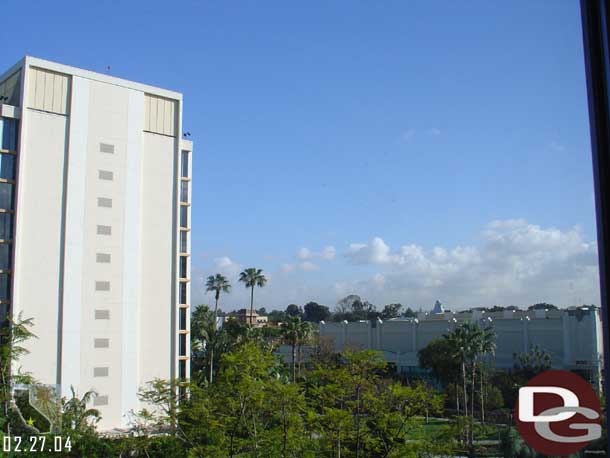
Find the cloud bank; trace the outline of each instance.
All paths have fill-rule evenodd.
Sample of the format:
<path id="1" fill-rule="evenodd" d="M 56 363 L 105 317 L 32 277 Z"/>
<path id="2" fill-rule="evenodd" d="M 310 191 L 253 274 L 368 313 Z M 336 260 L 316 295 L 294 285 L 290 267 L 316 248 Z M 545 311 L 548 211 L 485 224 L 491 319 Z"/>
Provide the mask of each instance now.
<path id="1" fill-rule="evenodd" d="M 348 294 L 358 294 L 380 307 L 393 302 L 429 309 L 437 298 L 454 310 L 477 306 L 506 305 L 526 306 L 538 302 L 549 302 L 562 306 L 590 303 L 599 304 L 597 242 L 585 240 L 578 227 L 566 230 L 550 227 L 544 228 L 521 219 L 491 221 L 481 231 L 478 243 L 468 246 L 459 245 L 451 247 L 436 246 L 429 248 L 409 241 L 401 246 L 392 247 L 379 236 L 373 236 L 368 242 L 347 242 L 340 256 L 332 245 L 318 251 L 302 248 L 296 251 L 296 261 L 277 265 L 261 266 L 273 279 L 264 289 L 255 291 L 256 305 L 268 308 L 285 308 L 291 302 L 302 305 L 311 299 L 333 306 L 337 300 Z M 234 283 L 233 292 L 227 302 L 232 305 L 250 303 L 247 291 L 235 282 L 242 265 L 225 256 L 216 259 L 208 268 L 226 274 Z M 195 302 L 210 300 L 197 291 L 195 283 L 193 293 Z"/>

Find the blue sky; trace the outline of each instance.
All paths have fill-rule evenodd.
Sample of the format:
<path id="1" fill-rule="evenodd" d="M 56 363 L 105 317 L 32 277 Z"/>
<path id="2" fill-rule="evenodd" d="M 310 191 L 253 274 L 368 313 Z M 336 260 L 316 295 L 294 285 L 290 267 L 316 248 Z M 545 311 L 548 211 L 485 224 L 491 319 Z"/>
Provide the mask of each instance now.
<path id="1" fill-rule="evenodd" d="M 184 123 L 195 141 L 193 199 L 193 302 L 210 301 L 202 290 L 202 277 L 220 271 L 232 277 L 241 267 L 262 267 L 270 276 L 269 286 L 256 294 L 256 305 L 277 308 L 314 299 L 332 306 L 342 295 L 356 292 L 380 306 L 393 301 L 428 309 L 437 297 L 453 308 L 497 304 L 527 305 L 541 300 L 564 305 L 599 301 L 591 163 L 578 1 L 451 2 L 447 1 L 172 2 L 40 1 L 26 8 L 23 1 L 4 0 L 1 35 L 5 67 L 27 54 L 97 71 L 110 67 L 113 75 L 177 90 L 185 95 Z M 224 301 L 225 310 L 243 306 L 248 298 L 240 284 Z"/>

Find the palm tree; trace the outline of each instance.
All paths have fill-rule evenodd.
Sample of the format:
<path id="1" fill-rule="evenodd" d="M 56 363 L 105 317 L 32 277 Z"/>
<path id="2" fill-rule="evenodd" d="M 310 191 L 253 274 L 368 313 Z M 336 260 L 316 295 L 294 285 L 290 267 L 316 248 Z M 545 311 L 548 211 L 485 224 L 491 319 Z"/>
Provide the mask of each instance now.
<path id="1" fill-rule="evenodd" d="M 72 396 L 69 400 L 63 400 L 63 420 L 64 425 L 73 430 L 81 432 L 90 431 L 94 430 L 94 426 L 101 418 L 100 412 L 96 409 L 86 407 L 97 394 L 93 391 L 87 391 L 80 400 L 73 386 L 70 387 Z"/>
<path id="2" fill-rule="evenodd" d="M 221 292 L 230 293 L 231 288 L 231 284 L 224 276 L 218 273 L 214 276 L 208 276 L 206 283 L 206 292 L 215 292 L 215 304 L 212 327 L 212 333 L 215 338 L 216 326 L 218 304 Z M 214 343 L 210 341 L 210 359 L 209 378 L 209 382 L 212 383 L 213 375 Z"/>
<path id="3" fill-rule="evenodd" d="M 481 421 L 483 424 L 485 420 L 484 397 L 484 362 L 481 360 L 488 354 L 494 355 L 496 348 L 496 344 L 495 339 L 496 337 L 495 333 L 491 327 L 482 328 L 481 337 L 479 343 L 478 353 L 481 358 L 480 367 L 480 392 L 481 414 Z"/>
<path id="4" fill-rule="evenodd" d="M 289 317 L 282 325 L 282 329 L 284 338 L 288 341 L 292 348 L 292 377 L 294 383 L 296 380 L 296 349 L 299 341 L 299 337 L 301 332 L 301 322 L 300 317 Z"/>
<path id="5" fill-rule="evenodd" d="M 299 378 L 301 373 L 302 352 L 301 352 L 303 344 L 307 343 L 310 339 L 312 335 L 313 331 L 313 327 L 312 323 L 308 322 L 303 322 L 303 320 L 300 324 L 298 332 L 298 349 L 297 353 L 298 367 Z"/>
<path id="6" fill-rule="evenodd" d="M 452 355 L 459 363 L 461 367 L 464 402 L 464 408 L 465 416 L 469 417 L 468 407 L 467 378 L 467 365 L 472 364 L 471 393 L 471 402 L 470 417 L 471 421 L 468 422 L 471 426 L 465 430 L 467 440 L 471 451 L 473 446 L 473 433 L 472 422 L 474 419 L 474 404 L 473 400 L 474 396 L 475 376 L 475 361 L 478 350 L 480 346 L 481 330 L 475 323 L 469 322 L 465 322 L 446 335 L 444 337 L 450 342 L 454 349 Z"/>
<path id="7" fill-rule="evenodd" d="M 263 274 L 262 269 L 248 268 L 240 273 L 239 280 L 244 283 L 246 288 L 250 288 L 251 290 L 250 320 L 250 325 L 252 325 L 254 308 L 253 310 L 253 295 L 255 286 L 264 287 L 267 282 L 267 278 Z"/>

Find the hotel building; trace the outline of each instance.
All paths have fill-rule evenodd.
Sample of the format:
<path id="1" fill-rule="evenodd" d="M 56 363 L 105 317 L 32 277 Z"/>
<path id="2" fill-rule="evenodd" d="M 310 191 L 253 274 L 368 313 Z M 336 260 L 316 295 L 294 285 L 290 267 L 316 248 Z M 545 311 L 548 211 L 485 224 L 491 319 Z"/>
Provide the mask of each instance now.
<path id="1" fill-rule="evenodd" d="M 27 56 L 0 76 L 0 311 L 3 316 L 33 318 L 36 338 L 25 343 L 29 352 L 17 364 L 43 384 L 57 385 L 63 396 L 69 396 L 72 385 L 81 396 L 87 389 L 98 392 L 92 406 L 102 413 L 101 430 L 127 427 L 130 413 L 143 407 L 137 397 L 137 389 L 153 379 L 187 378 L 189 371 L 191 169 L 192 143 L 182 139 L 182 94 Z"/>

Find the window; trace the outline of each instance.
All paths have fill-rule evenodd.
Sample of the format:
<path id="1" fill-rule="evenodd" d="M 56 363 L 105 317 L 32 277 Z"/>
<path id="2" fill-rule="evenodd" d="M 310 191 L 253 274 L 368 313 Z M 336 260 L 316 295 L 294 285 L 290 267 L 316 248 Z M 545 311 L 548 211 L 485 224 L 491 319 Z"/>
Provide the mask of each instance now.
<path id="1" fill-rule="evenodd" d="M 94 348 L 109 348 L 109 339 L 107 338 L 98 338 L 94 339 Z"/>
<path id="2" fill-rule="evenodd" d="M 98 170 L 98 178 L 101 180 L 112 181 L 113 179 L 113 172 L 111 171 L 102 170 Z"/>
<path id="3" fill-rule="evenodd" d="M 183 150 L 181 153 L 181 177 L 186 178 L 190 177 L 189 176 L 189 168 L 188 161 L 189 157 L 188 155 L 188 151 Z"/>
<path id="4" fill-rule="evenodd" d="M 186 379 L 186 361 L 182 360 L 180 361 L 179 362 L 179 378 L 182 379 Z"/>
<path id="5" fill-rule="evenodd" d="M 0 149 L 3 149 L 11 151 L 16 151 L 17 139 L 17 122 L 15 119 L 7 118 L 2 118 L 0 121 Z"/>
<path id="6" fill-rule="evenodd" d="M 188 227 L 188 207 L 184 206 L 180 206 L 180 226 L 183 227 Z"/>
<path id="7" fill-rule="evenodd" d="M 180 258 L 180 262 L 179 277 L 182 278 L 188 278 L 187 273 L 187 257 L 185 256 L 181 256 Z"/>
<path id="8" fill-rule="evenodd" d="M 110 263 L 111 261 L 111 255 L 106 253 L 97 253 L 96 256 L 96 262 L 99 263 Z"/>
<path id="9" fill-rule="evenodd" d="M 114 145 L 110 144 L 102 143 L 100 143 L 100 152 L 111 154 L 114 154 Z"/>
<path id="10" fill-rule="evenodd" d="M 11 258 L 12 248 L 10 244 L 4 243 L 0 245 L 0 269 L 5 270 L 9 270 L 11 265 Z"/>
<path id="11" fill-rule="evenodd" d="M 95 406 L 104 406 L 108 405 L 109 402 L 108 397 L 107 395 L 99 395 L 94 397 L 93 404 Z"/>
<path id="12" fill-rule="evenodd" d="M 187 334 L 180 334 L 179 337 L 179 356 L 186 356 L 186 344 Z"/>
<path id="13" fill-rule="evenodd" d="M 108 281 L 96 281 L 95 284 L 95 290 L 98 291 L 110 291 L 110 282 Z"/>
<path id="14" fill-rule="evenodd" d="M 180 252 L 182 253 L 186 253 L 188 252 L 187 241 L 187 231 L 181 231 L 180 234 Z"/>
<path id="15" fill-rule="evenodd" d="M 13 210 L 13 185 L 8 183 L 0 183 L 0 208 L 4 209 Z"/>
<path id="16" fill-rule="evenodd" d="M 181 202 L 188 202 L 188 185 L 189 185 L 188 181 L 181 181 L 181 186 L 180 199 Z"/>
<path id="17" fill-rule="evenodd" d="M 0 213 L 0 240 L 12 240 L 12 225 L 13 215 L 9 213 Z"/>
<path id="18" fill-rule="evenodd" d="M 15 160 L 16 156 L 11 154 L 0 154 L 0 178 L 10 180 L 15 180 Z"/>
<path id="19" fill-rule="evenodd" d="M 94 370 L 94 377 L 107 377 L 109 374 L 109 368 L 107 367 L 95 367 Z"/>
<path id="20" fill-rule="evenodd" d="M 0 273 L 0 300 L 6 301 L 10 300 L 10 275 L 6 273 L 2 273 L 1 275 Z"/>
<path id="21" fill-rule="evenodd" d="M 101 309 L 96 309 L 94 313 L 94 316 L 96 320 L 109 320 L 110 318 L 110 312 L 109 310 Z"/>
<path id="22" fill-rule="evenodd" d="M 179 303 L 182 304 L 187 304 L 187 284 L 185 283 L 180 283 L 179 288 Z"/>
<path id="23" fill-rule="evenodd" d="M 112 231 L 112 230 L 111 226 L 97 225 L 97 234 L 100 235 L 111 235 Z"/>
<path id="24" fill-rule="evenodd" d="M 179 329 L 182 330 L 186 330 L 187 328 L 187 309 L 183 307 L 179 309 Z"/>
<path id="25" fill-rule="evenodd" d="M 97 203 L 98 207 L 112 208 L 112 199 L 108 198 L 101 198 L 101 197 L 97 199 Z"/>

